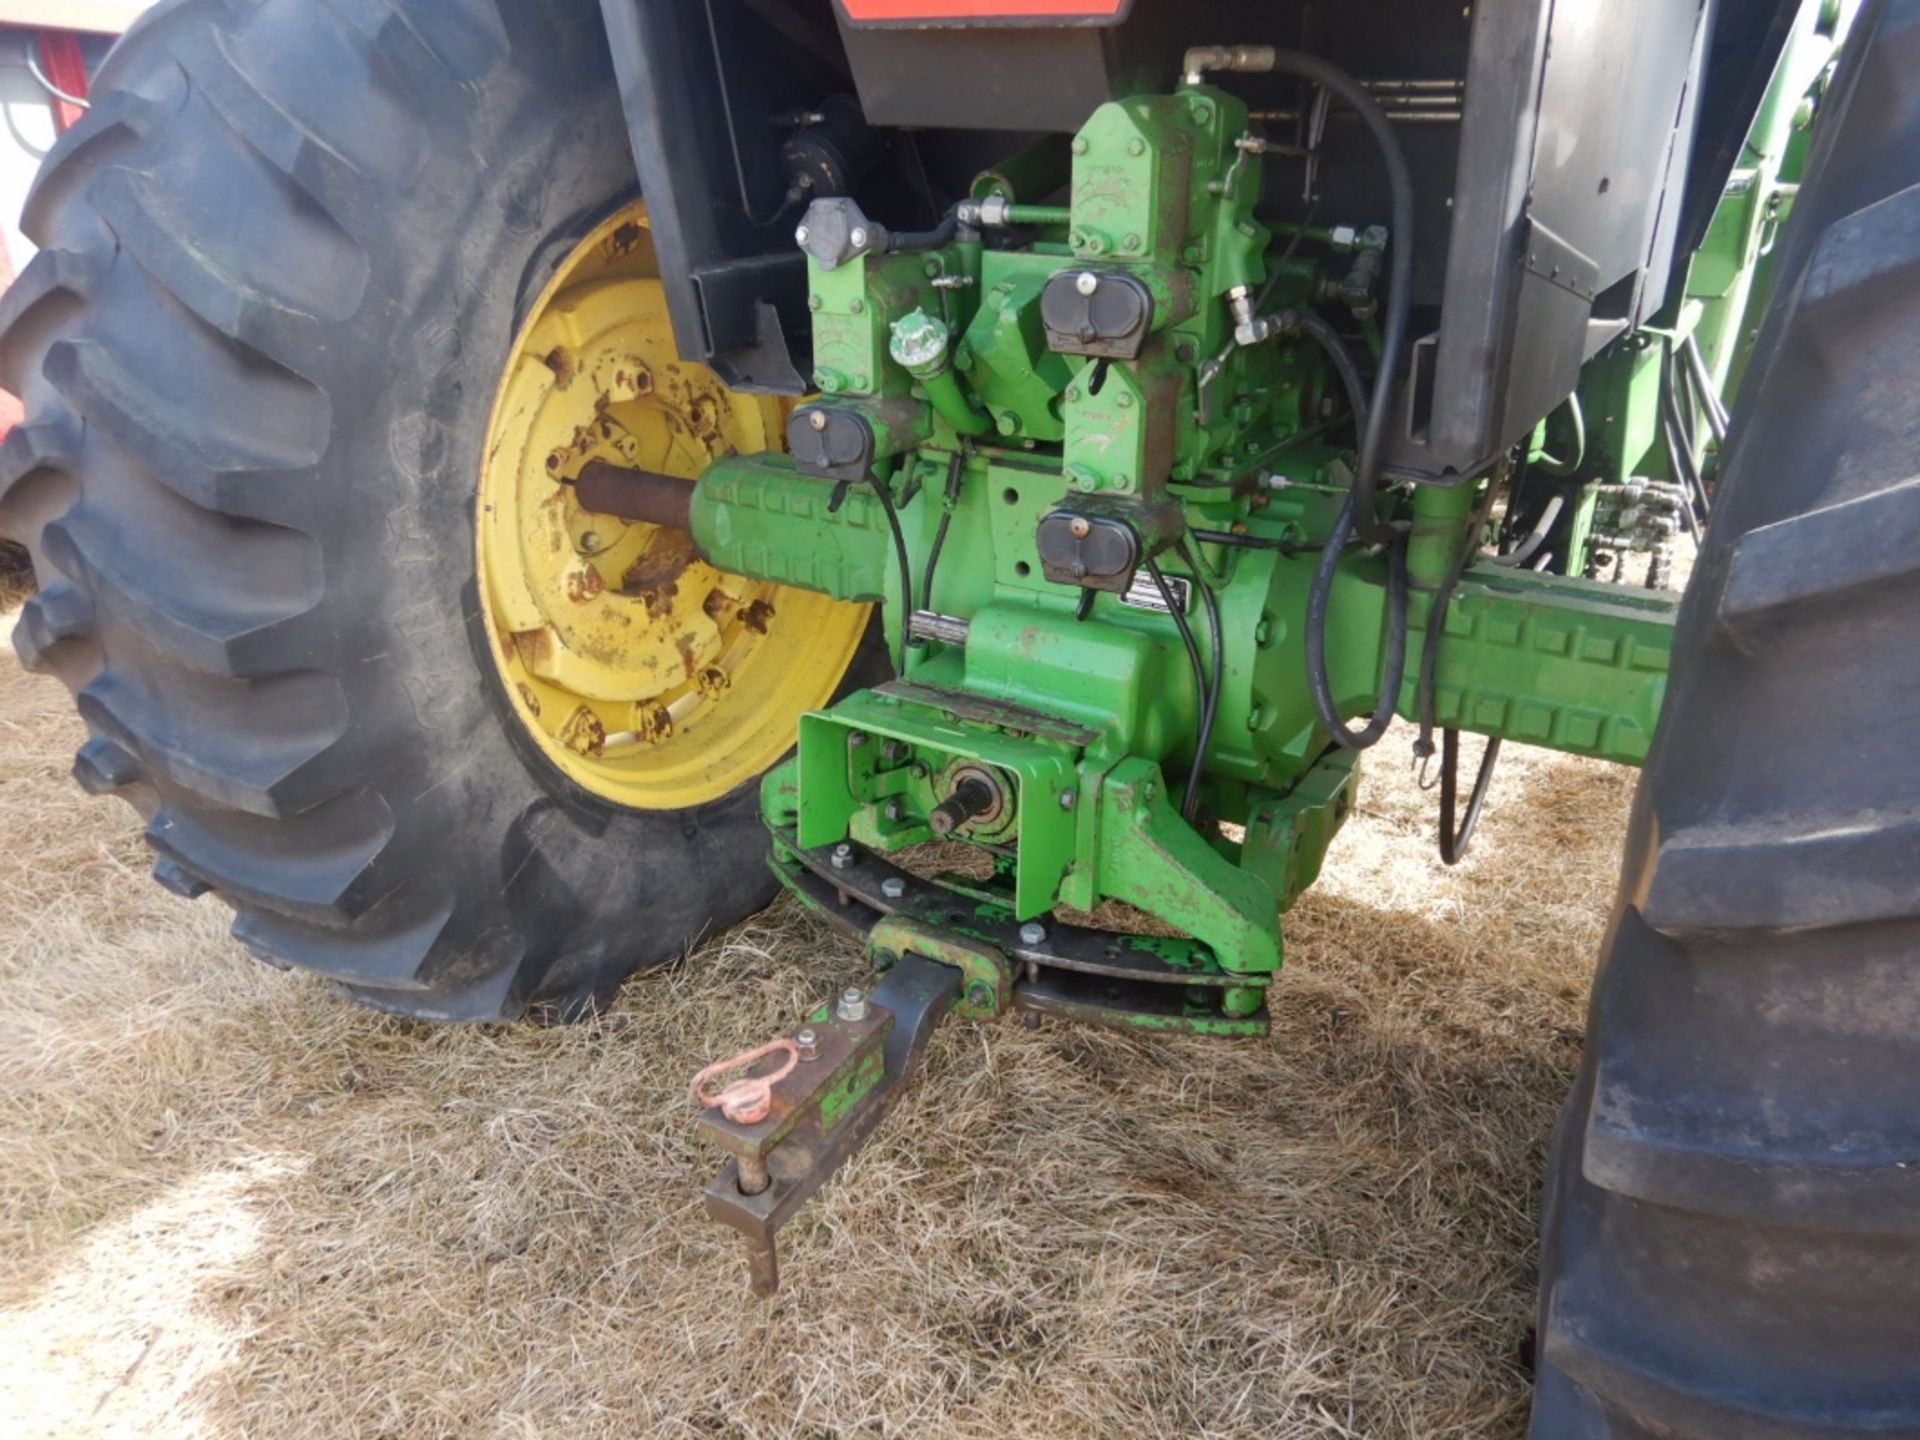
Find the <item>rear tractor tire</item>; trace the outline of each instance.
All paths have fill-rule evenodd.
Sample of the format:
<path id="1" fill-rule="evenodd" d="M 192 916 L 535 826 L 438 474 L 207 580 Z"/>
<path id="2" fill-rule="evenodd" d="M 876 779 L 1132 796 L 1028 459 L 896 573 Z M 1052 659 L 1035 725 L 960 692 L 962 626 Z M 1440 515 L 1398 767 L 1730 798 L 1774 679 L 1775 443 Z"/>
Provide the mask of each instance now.
<path id="1" fill-rule="evenodd" d="M 778 443 L 780 402 L 736 394 L 674 352 L 597 5 L 590 0 L 175 0 L 137 24 L 102 69 L 92 110 L 51 154 L 26 206 L 25 228 L 42 249 L 0 306 L 0 378 L 28 413 L 0 453 L 0 532 L 29 547 L 40 587 L 15 628 L 22 660 L 70 685 L 90 733 L 73 767 L 83 787 L 130 800 L 146 819 L 157 880 L 186 897 L 214 890 L 235 907 L 234 935 L 261 955 L 322 973 L 368 1004 L 428 1018 L 498 1019 L 536 1008 L 570 1017 L 608 999 L 624 976 L 757 909 L 772 896 L 755 779 L 787 749 L 798 713 L 829 700 L 855 663 L 870 669 L 866 611 L 723 576 L 693 558 L 683 536 L 584 515 L 560 481 L 595 456 L 694 475 L 711 455 Z"/>
<path id="2" fill-rule="evenodd" d="M 1920 708 L 1920 0 L 1872 1 L 1849 36 L 1784 244 L 1780 285 L 1737 405 L 1718 503 L 1674 636 L 1674 680 L 1636 801 L 1615 917 L 1595 985 L 1583 1067 L 1556 1136 L 1544 1208 L 1536 1440 L 1678 1440 L 1920 1436 L 1920 779 L 1912 733 Z"/>

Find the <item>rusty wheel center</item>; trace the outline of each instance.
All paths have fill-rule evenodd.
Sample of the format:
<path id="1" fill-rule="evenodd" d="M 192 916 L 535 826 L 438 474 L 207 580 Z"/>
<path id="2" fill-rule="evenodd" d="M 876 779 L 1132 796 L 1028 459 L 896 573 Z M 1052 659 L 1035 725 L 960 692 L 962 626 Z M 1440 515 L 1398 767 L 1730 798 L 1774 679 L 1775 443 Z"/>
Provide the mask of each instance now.
<path id="1" fill-rule="evenodd" d="M 578 246 L 536 303 L 514 346 L 495 406 L 479 488 L 478 565 L 493 651 L 517 716 L 548 756 L 574 780 L 605 799 L 640 808 L 679 808 L 717 798 L 752 780 L 790 747 L 798 715 L 828 700 L 859 643 L 868 609 L 722 573 L 698 559 L 685 532 L 587 511 L 569 482 L 594 460 L 692 478 L 716 457 L 777 446 L 785 411 L 780 400 L 732 393 L 708 369 L 678 357 L 642 209 L 635 207 L 604 222 Z"/>

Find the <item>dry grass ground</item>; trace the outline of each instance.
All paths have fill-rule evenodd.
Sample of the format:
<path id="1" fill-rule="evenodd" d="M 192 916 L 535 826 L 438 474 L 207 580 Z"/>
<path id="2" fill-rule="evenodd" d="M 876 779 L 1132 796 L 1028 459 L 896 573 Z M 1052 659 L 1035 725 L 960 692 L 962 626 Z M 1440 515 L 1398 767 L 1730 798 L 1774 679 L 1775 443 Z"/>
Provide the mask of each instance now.
<path id="1" fill-rule="evenodd" d="M 1433 859 L 1433 800 L 1409 781 L 1404 732 L 1383 744 L 1323 883 L 1293 914 L 1268 1042 L 1166 1041 L 1063 1027 L 949 1028 L 938 1036 L 922 1080 L 878 1139 L 784 1234 L 785 1293 L 769 1306 L 747 1296 L 736 1240 L 703 1218 L 696 1196 L 716 1162 L 690 1123 L 684 1085 L 701 1063 L 766 1036 L 861 968 L 857 951 L 786 904 L 632 985 L 611 1015 L 580 1028 L 428 1029 L 346 1007 L 309 979 L 261 967 L 226 940 L 220 906 L 177 902 L 153 885 L 130 812 L 82 797 L 65 776 L 80 730 L 59 687 L 19 672 L 7 649 L 0 675 L 0 1434 L 26 1436 L 490 1437 L 935 1435 L 1518 1436 L 1524 1428 L 1536 1196 L 1550 1128 L 1579 1053 L 1587 977 L 1608 906 L 1630 774 L 1522 750 L 1503 767 L 1478 850 L 1457 872 Z"/>

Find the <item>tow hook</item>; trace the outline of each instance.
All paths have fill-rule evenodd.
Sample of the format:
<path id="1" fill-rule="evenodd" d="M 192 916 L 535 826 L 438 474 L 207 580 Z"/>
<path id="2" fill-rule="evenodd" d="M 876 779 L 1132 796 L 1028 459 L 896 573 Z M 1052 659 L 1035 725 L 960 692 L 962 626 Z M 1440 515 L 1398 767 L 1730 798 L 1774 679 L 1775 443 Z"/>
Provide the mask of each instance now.
<path id="1" fill-rule="evenodd" d="M 704 1191 L 708 1216 L 739 1231 L 746 1242 L 750 1288 L 765 1299 L 779 1290 L 776 1233 L 867 1139 L 896 1103 L 938 1024 L 952 1012 L 977 1021 L 994 1018 L 1010 1008 L 1012 965 L 999 951 L 964 937 L 935 934 L 896 916 L 875 927 L 871 942 L 876 965 L 885 971 L 871 993 L 851 988 L 792 1033 L 707 1067 L 694 1078 L 690 1091 L 702 1124 L 730 1157 Z"/>

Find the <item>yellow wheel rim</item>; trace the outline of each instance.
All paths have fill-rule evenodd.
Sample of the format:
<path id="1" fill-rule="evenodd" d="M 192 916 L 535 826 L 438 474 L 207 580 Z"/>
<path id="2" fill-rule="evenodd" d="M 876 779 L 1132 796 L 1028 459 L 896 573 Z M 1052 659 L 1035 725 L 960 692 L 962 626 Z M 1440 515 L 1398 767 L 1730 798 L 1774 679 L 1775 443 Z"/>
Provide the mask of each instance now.
<path id="1" fill-rule="evenodd" d="M 534 305 L 513 347 L 492 413 L 477 493 L 478 578 L 491 650 L 515 715 L 546 756 L 576 783 L 608 802 L 641 809 L 677 809 L 717 799 L 762 774 L 792 746 L 798 715 L 828 702 L 855 653 L 871 608 L 722 573 L 696 557 L 687 534 L 583 511 L 565 481 L 594 458 L 693 478 L 715 457 L 778 447 L 787 407 L 777 399 L 732 393 L 706 368 L 678 357 L 643 206 L 637 204 L 611 217 L 579 244 Z"/>

